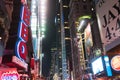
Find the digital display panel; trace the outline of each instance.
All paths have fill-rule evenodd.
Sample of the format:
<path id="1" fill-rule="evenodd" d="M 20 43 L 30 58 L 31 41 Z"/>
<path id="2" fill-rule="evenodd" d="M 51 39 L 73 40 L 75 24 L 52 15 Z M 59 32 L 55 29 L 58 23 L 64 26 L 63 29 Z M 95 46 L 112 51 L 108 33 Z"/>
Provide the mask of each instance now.
<path id="1" fill-rule="evenodd" d="M 92 62 L 92 66 L 93 74 L 95 75 L 103 71 L 104 71 L 103 60 L 102 62 L 102 57 L 100 57 L 98 58 Z"/>

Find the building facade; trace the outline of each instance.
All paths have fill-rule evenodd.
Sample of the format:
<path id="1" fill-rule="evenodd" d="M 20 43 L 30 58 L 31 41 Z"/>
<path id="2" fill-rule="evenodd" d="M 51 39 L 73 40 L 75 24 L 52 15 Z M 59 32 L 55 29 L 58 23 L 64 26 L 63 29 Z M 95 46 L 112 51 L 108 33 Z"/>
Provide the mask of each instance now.
<path id="1" fill-rule="evenodd" d="M 35 80 L 40 79 L 40 60 L 35 60 L 34 53 L 32 33 L 30 25 L 31 13 L 31 0 L 1 0 L 0 3 L 0 80 L 4 78 L 5 79 L 7 80 L 8 78 L 18 80 Z M 10 75 L 14 75 L 16 77 L 14 77 Z"/>
<path id="2" fill-rule="evenodd" d="M 73 68 L 73 80 L 79 80 L 91 78 L 89 75 L 90 74 L 92 74 L 91 69 L 91 60 L 97 56 L 96 54 L 95 56 L 95 51 L 100 49 L 100 51 L 102 51 L 102 47 L 99 31 L 96 19 L 94 6 L 92 2 L 92 0 L 70 0 L 69 6 L 70 10 L 69 14 L 68 18 L 69 16 L 69 24 L 71 32 L 71 45 L 72 45 L 71 47 Z M 100 55 L 103 53 L 98 54 Z"/>
<path id="3" fill-rule="evenodd" d="M 59 0 L 61 1 L 56 0 L 56 19 L 55 17 L 56 25 L 56 43 L 57 41 L 56 46 L 57 44 L 56 48 L 57 48 L 56 52 L 52 53 L 53 58 L 51 59 L 53 60 L 52 63 L 53 61 L 52 66 L 53 65 L 51 69 L 52 69 L 54 77 L 56 77 L 56 73 L 58 78 L 63 80 L 68 79 L 70 79 L 71 75 L 70 77 L 71 74 L 72 66 L 71 49 L 71 45 L 70 30 L 68 21 L 69 5 L 69 0 Z M 55 66 L 53 63 L 57 63 Z M 55 70 L 57 71 L 54 71 Z"/>
<path id="4" fill-rule="evenodd" d="M 69 23 L 71 31 L 71 46 L 72 54 L 73 72 L 73 80 L 77 80 L 88 79 L 92 80 L 93 78 L 99 80 L 99 79 L 104 80 L 106 80 L 111 79 L 109 80 L 115 79 L 119 79 L 119 70 L 115 69 L 115 63 L 119 56 L 119 36 L 118 38 L 119 31 L 118 33 L 119 27 L 119 15 L 116 15 L 115 12 L 118 13 L 119 9 L 118 7 L 119 3 L 117 0 L 113 2 L 114 1 L 98 0 L 100 1 L 96 0 L 92 1 L 93 0 L 70 0 L 69 6 L 70 10 L 69 15 Z M 101 62 L 101 67 L 96 66 L 97 65 L 97 61 L 101 61 L 99 63 Z M 103 67 L 102 70 L 98 71 L 96 70 L 98 69 L 102 69 L 100 68 Z M 116 29 L 114 28 L 117 27 Z M 119 67 L 118 65 L 117 68 Z M 111 19 L 110 17 L 111 15 Z"/>
<path id="5" fill-rule="evenodd" d="M 90 11 L 87 6 L 90 6 L 86 4 L 88 3 L 83 2 L 85 1 L 79 0 L 70 0 L 69 7 L 70 7 L 69 18 L 69 22 L 71 33 L 71 43 L 72 47 L 71 45 L 72 53 L 72 57 L 73 61 L 72 59 L 73 67 L 73 73 L 72 77 L 73 75 L 73 80 L 75 79 L 77 80 L 81 80 L 84 73 L 84 70 L 82 69 L 85 69 L 85 60 L 84 62 L 85 58 L 84 49 L 82 44 L 84 43 L 80 42 L 81 46 L 80 50 L 82 51 L 80 53 L 78 48 L 77 31 L 78 33 L 77 28 L 77 27 L 79 23 L 79 21 L 78 23 L 80 17 L 84 15 L 86 15 L 90 13 L 89 11 Z"/>

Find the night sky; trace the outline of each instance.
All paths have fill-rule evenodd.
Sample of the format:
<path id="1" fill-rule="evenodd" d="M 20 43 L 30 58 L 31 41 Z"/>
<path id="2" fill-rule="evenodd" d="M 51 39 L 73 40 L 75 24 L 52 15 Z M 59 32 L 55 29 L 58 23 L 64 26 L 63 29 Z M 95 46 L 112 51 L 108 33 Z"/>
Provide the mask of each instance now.
<path id="1" fill-rule="evenodd" d="M 51 56 L 50 49 L 52 44 L 55 40 L 55 35 L 56 37 L 55 32 L 55 18 L 56 10 L 55 12 L 56 4 L 55 0 L 46 0 L 48 1 L 47 10 L 47 22 L 46 27 L 45 38 L 43 39 L 43 43 L 42 43 L 43 45 L 42 49 L 43 49 L 44 56 L 43 61 L 43 69 L 42 73 L 43 71 L 43 76 L 47 77 L 49 74 L 51 60 Z"/>

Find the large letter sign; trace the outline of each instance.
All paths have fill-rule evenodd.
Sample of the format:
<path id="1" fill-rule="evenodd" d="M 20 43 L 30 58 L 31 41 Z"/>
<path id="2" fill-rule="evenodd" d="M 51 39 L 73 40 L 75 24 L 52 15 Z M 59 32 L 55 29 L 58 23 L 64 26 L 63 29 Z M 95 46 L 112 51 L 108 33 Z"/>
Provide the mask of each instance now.
<path id="1" fill-rule="evenodd" d="M 28 52 L 27 51 L 27 47 L 25 42 L 19 40 L 19 42 L 17 44 L 17 55 L 22 61 L 23 59 L 26 60 L 26 56 Z"/>
<path id="2" fill-rule="evenodd" d="M 19 38 L 24 41 L 27 42 L 28 40 L 28 29 L 27 25 L 26 25 L 22 22 L 20 22 L 21 26 L 20 24 L 19 28 L 20 26 L 19 31 L 20 29 L 19 34 Z"/>
<path id="3" fill-rule="evenodd" d="M 28 6 L 24 6 L 22 9 L 22 10 L 23 15 L 22 13 L 21 18 L 27 25 L 31 24 L 29 23 L 30 21 L 30 12 L 28 8 L 26 7 Z"/>
<path id="4" fill-rule="evenodd" d="M 26 61 L 26 57 L 28 53 L 26 43 L 28 40 L 28 27 L 30 23 L 29 24 L 30 20 L 30 12 L 27 6 L 25 5 L 22 6 L 21 15 L 21 21 L 19 22 L 18 33 L 18 40 L 16 44 L 16 49 L 15 47 L 17 57 L 24 61 L 25 59 Z"/>
<path id="5" fill-rule="evenodd" d="M 120 9 L 119 4 L 120 6 L 120 0 L 99 0 L 97 4 L 96 5 L 96 10 L 97 14 L 96 12 L 97 15 L 99 27 L 102 40 L 102 44 L 103 42 L 105 47 L 106 47 L 110 44 L 117 39 L 119 39 L 120 35 Z"/>

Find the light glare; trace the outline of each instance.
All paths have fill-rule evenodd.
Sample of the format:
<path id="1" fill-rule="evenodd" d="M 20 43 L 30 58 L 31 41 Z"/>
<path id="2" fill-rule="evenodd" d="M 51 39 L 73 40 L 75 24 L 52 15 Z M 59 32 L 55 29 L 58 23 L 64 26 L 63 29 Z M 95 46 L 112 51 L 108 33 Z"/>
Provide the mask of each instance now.
<path id="1" fill-rule="evenodd" d="M 41 32 L 41 37 L 44 38 L 44 35 L 43 34 L 45 30 L 46 18 L 46 11 L 47 7 L 46 9 L 47 4 L 47 0 L 41 0 L 40 3 L 40 25 L 42 33 Z"/>

